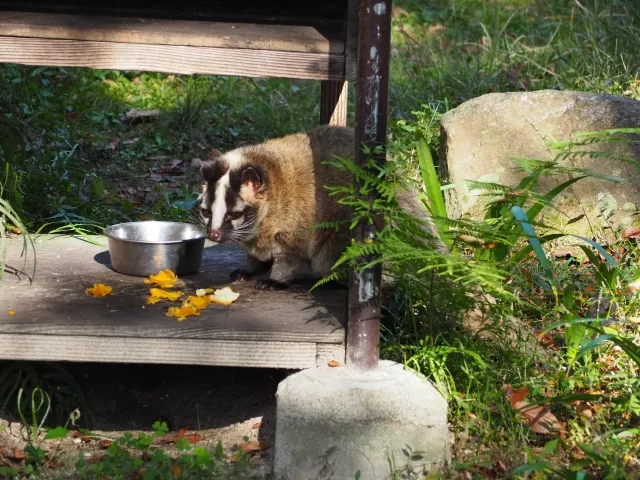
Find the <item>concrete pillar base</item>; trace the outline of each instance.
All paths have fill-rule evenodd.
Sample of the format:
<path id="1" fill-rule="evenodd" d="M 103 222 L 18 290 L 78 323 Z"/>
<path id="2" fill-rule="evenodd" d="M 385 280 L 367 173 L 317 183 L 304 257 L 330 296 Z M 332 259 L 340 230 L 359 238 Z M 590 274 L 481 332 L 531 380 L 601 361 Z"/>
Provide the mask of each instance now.
<path id="1" fill-rule="evenodd" d="M 393 472 L 407 467 L 429 471 L 440 470 L 449 461 L 449 442 L 446 401 L 430 382 L 396 363 L 382 360 L 377 370 L 372 372 L 358 372 L 345 367 L 330 368 L 324 367 L 298 372 L 281 382 L 276 393 L 277 405 L 275 459 L 274 473 L 277 480 L 342 479 L 354 480 L 358 471 L 362 480 L 389 478 Z"/>

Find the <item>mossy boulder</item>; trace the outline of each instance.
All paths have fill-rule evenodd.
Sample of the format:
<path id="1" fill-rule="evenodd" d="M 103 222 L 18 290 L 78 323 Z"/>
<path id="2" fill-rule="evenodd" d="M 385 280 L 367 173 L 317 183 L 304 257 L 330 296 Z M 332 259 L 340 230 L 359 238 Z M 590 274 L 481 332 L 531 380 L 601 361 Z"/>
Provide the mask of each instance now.
<path id="1" fill-rule="evenodd" d="M 466 102 L 445 114 L 442 123 L 442 151 L 440 157 L 440 170 L 443 181 L 457 185 L 445 192 L 449 215 L 456 219 L 466 215 L 476 219 L 483 215 L 484 197 L 464 183 L 468 180 L 492 182 L 515 186 L 524 175 L 514 159 L 518 157 L 553 161 L 557 154 L 548 146 L 554 142 L 574 140 L 577 132 L 591 132 L 619 128 L 640 128 L 640 101 L 614 95 L 567 91 L 546 90 L 535 92 L 497 93 L 484 95 Z M 579 181 L 557 198 L 557 210 L 547 209 L 542 220 L 567 232 L 599 238 L 608 237 L 616 229 L 627 224 L 638 223 L 638 208 L 640 204 L 640 142 L 635 137 L 636 143 L 622 142 L 599 143 L 588 147 L 588 151 L 605 152 L 614 158 L 604 158 L 586 154 L 562 160 L 567 164 L 622 179 L 624 183 L 617 183 L 603 179 L 587 178 Z M 569 178 L 566 174 L 544 178 L 539 184 L 538 191 L 546 192 Z M 584 215 L 582 220 L 575 222 L 568 221 Z"/>

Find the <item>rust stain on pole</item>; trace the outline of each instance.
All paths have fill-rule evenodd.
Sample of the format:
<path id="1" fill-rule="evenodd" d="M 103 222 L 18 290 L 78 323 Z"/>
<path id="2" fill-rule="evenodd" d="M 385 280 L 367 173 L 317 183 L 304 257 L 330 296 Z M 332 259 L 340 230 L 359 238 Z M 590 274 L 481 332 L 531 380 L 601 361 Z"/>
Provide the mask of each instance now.
<path id="1" fill-rule="evenodd" d="M 365 144 L 371 152 L 378 146 L 383 147 L 381 153 L 375 154 L 376 161 L 384 163 L 387 131 L 387 116 L 390 44 L 391 0 L 360 0 L 359 9 L 359 24 L 357 52 L 356 107 L 356 161 L 360 166 L 366 162 L 367 158 L 361 147 Z M 347 352 L 347 363 L 350 367 L 367 370 L 377 369 L 379 357 L 381 268 L 379 266 L 359 272 L 351 271 L 349 290 Z M 376 219 L 376 225 L 363 221 L 353 230 L 356 240 L 373 240 L 381 223 L 381 219 Z M 366 257 L 359 260 L 365 262 L 372 259 Z"/>

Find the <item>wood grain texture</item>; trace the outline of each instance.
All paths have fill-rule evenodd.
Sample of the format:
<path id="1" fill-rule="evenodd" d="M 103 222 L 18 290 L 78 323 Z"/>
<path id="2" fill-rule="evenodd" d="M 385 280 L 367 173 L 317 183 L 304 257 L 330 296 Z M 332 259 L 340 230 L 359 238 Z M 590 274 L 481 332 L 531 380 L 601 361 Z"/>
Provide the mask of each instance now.
<path id="1" fill-rule="evenodd" d="M 346 350 L 344 345 L 328 344 L 317 344 L 316 357 L 316 362 L 319 367 L 327 366 L 329 362 L 333 361 L 337 361 L 343 365 L 345 364 Z"/>
<path id="2" fill-rule="evenodd" d="M 345 80 L 352 82 L 356 80 L 357 66 L 357 47 L 359 24 L 359 4 L 360 0 L 348 0 L 347 10 L 345 48 Z"/>
<path id="3" fill-rule="evenodd" d="M 22 242 L 18 239 L 9 240 L 7 270 L 0 284 L 0 334 L 30 334 L 34 336 L 84 336 L 128 338 L 165 339 L 328 343 L 343 344 L 346 291 L 324 287 L 312 293 L 257 291 L 251 282 L 232 284 L 233 290 L 240 293 L 239 299 L 229 307 L 211 305 L 197 317 L 190 317 L 180 323 L 165 316 L 169 303 L 144 305 L 150 286 L 144 283 L 142 278 L 118 274 L 111 269 L 105 238 L 96 237 L 104 246 L 96 245 L 70 237 L 41 236 L 37 245 L 37 272 L 32 284 L 24 274 L 10 272 L 23 271 L 24 259 L 20 257 Z M 185 284 L 179 288 L 186 294 L 193 294 L 197 288 L 226 286 L 230 272 L 244 265 L 245 254 L 239 247 L 206 244 L 200 273 L 181 278 Z M 85 294 L 85 290 L 95 282 L 103 282 L 113 287 L 113 294 L 103 298 L 95 298 Z M 9 308 L 17 313 L 9 316 Z"/>
<path id="4" fill-rule="evenodd" d="M 305 343 L 228 341 L 171 339 L 109 338 L 89 336 L 28 335 L 0 334 L 0 359 L 39 361 L 68 361 L 126 363 L 175 364 L 221 366 L 235 366 L 265 368 L 285 368 L 298 369 L 311 368 L 317 365 L 315 343 Z"/>
<path id="5" fill-rule="evenodd" d="M 31 65 L 143 71 L 184 74 L 203 74 L 254 77 L 276 77 L 321 80 L 342 80 L 344 73 L 344 55 L 329 53 L 311 53 L 225 48 L 166 45 L 150 45 L 127 43 L 12 37 L 0 37 L 0 62 Z"/>
<path id="6" fill-rule="evenodd" d="M 60 14 L 25 12 L 0 12 L 0 36 L 41 38 L 143 44 L 211 47 L 315 53 L 344 53 L 344 42 L 339 34 L 322 34 L 315 27 L 292 25 L 276 25 L 155 19 L 151 18 Z"/>
<path id="7" fill-rule="evenodd" d="M 337 126 L 347 126 L 348 99 L 348 82 L 344 81 L 322 81 L 321 86 L 320 119 L 320 123 Z"/>

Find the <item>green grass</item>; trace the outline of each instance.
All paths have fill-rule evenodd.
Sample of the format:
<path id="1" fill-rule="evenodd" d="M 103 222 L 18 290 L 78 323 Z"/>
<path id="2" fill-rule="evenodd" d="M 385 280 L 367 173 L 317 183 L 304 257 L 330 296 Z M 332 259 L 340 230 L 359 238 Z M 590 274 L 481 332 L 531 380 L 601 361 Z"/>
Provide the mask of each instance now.
<path id="1" fill-rule="evenodd" d="M 415 244 L 418 235 L 406 221 L 401 231 L 388 231 L 377 246 L 396 268 L 399 280 L 384 309 L 382 354 L 428 375 L 448 399 L 455 440 L 450 478 L 635 478 L 639 477 L 640 373 L 636 358 L 639 341 L 640 300 L 637 285 L 639 248 L 633 239 L 622 240 L 603 251 L 586 244 L 585 258 L 555 258 L 542 249 L 546 233 L 535 224 L 530 197 L 518 205 L 528 214 L 527 222 L 512 215 L 513 202 L 497 203 L 485 222 L 464 225 L 448 222 L 434 193 L 432 181 L 427 183 L 428 196 L 456 251 L 453 258 L 440 257 Z M 0 110 L 4 122 L 0 144 L 0 219 L 0 233 L 17 226 L 2 209 L 11 208 L 30 232 L 69 228 L 93 231 L 112 223 L 143 218 L 194 220 L 193 208 L 198 187 L 197 170 L 190 168 L 192 158 L 206 158 L 208 149 L 226 149 L 246 141 L 256 141 L 308 128 L 318 123 L 319 84 L 312 82 L 45 68 L 0 65 Z M 440 118 L 445 111 L 483 93 L 548 89 L 566 89 L 618 94 L 640 100 L 640 5 L 631 0 L 449 0 L 395 2 L 390 97 L 390 150 L 396 163 L 417 180 L 430 171 L 429 157 L 438 155 Z M 507 399 L 503 385 L 528 389 L 526 400 L 546 405 L 563 426 L 563 433 L 537 434 Z M 161 115 L 149 123 L 131 124 L 120 117 L 130 109 L 161 109 Z M 471 329 L 461 314 L 476 306 L 487 309 L 490 321 Z M 467 294 L 477 286 L 492 294 L 496 302 L 479 304 Z M 18 128 L 27 148 L 16 151 L 7 133 Z M 455 236 L 461 233 L 480 238 L 481 244 L 461 243 Z M 165 169 L 174 159 L 187 171 L 177 176 Z M 167 181 L 156 182 L 151 174 L 164 173 Z M 394 214 L 394 205 L 387 205 L 386 215 Z M 355 247 L 346 254 L 353 257 L 360 251 Z M 530 225 L 538 236 L 526 236 Z M 171 466 L 162 459 L 160 470 Z"/>

